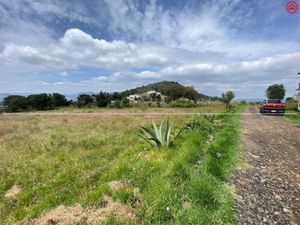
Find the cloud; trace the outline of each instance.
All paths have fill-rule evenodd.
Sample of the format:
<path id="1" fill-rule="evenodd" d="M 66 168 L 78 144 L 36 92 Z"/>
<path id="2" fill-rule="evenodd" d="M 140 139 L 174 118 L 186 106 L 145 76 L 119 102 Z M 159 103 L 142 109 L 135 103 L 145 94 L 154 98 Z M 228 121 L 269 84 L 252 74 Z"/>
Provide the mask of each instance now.
<path id="1" fill-rule="evenodd" d="M 0 57 L 6 62 L 24 63 L 57 69 L 70 69 L 82 66 L 90 66 L 98 68 L 115 70 L 118 69 L 126 69 L 142 67 L 160 67 L 168 65 L 172 63 L 181 63 L 190 60 L 189 58 L 194 55 L 193 60 L 198 59 L 205 60 L 204 54 L 194 54 L 191 52 L 184 50 L 165 47 L 152 44 L 138 44 L 115 40 L 111 42 L 94 38 L 90 35 L 78 29 L 68 29 L 65 33 L 57 42 L 45 47 L 35 47 L 18 45 L 11 43 L 6 44 Z M 206 60 L 213 56 L 213 53 L 207 53 L 208 56 Z"/>
<path id="2" fill-rule="evenodd" d="M 121 90 L 160 80 L 175 80 L 184 84 L 196 86 L 199 90 L 212 95 L 217 94 L 226 89 L 232 89 L 242 96 L 263 95 L 263 90 L 260 94 L 256 90 L 262 90 L 262 87 L 275 82 L 281 82 L 287 85 L 290 94 L 294 91 L 295 77 L 299 60 L 300 46 L 297 37 L 300 33 L 294 28 L 300 26 L 300 22 L 284 12 L 284 4 L 280 1 L 274 3 L 266 3 L 261 0 L 255 1 L 228 0 L 186 1 L 168 3 L 168 1 L 108 0 L 73 1 L 45 0 L 28 0 L 10 1 L 0 0 L 0 66 L 1 90 L 11 90 L 56 91 L 69 92 L 87 90 Z M 270 16 L 266 16 L 266 12 L 275 12 Z M 286 32 L 293 29 L 294 32 Z"/>
<path id="3" fill-rule="evenodd" d="M 204 55 L 180 49 L 177 49 L 148 44 L 141 44 L 127 43 L 123 41 L 114 41 L 110 42 L 94 38 L 90 35 L 78 29 L 69 29 L 57 42 L 45 48 L 36 48 L 29 46 L 21 46 L 10 43 L 6 45 L 1 55 L 3 62 L 22 64 L 28 64 L 43 68 L 50 68 L 61 72 L 59 74 L 65 76 L 69 74 L 66 70 L 79 69 L 84 66 L 109 69 L 111 75 L 101 75 L 92 77 L 87 80 L 83 80 L 78 83 L 66 80 L 65 81 L 47 82 L 39 80 L 32 83 L 24 82 L 25 85 L 40 89 L 51 90 L 60 89 L 65 90 L 72 89 L 76 90 L 83 89 L 90 89 L 95 91 L 101 89 L 108 91 L 115 90 L 119 91 L 133 85 L 140 85 L 146 83 L 164 80 L 175 80 L 189 85 L 191 84 L 209 93 L 211 92 L 209 88 L 214 87 L 213 93 L 219 93 L 229 88 L 242 93 L 249 93 L 251 87 L 253 90 L 264 83 L 269 82 L 284 82 L 292 85 L 291 80 L 294 80 L 293 75 L 297 69 L 297 63 L 300 59 L 300 52 L 276 55 L 253 60 L 223 62 L 217 59 L 222 55 L 215 55 L 210 59 L 205 59 Z M 132 72 L 132 68 L 137 68 L 140 67 L 140 72 Z M 142 68 L 150 68 L 150 70 L 146 70 Z"/>

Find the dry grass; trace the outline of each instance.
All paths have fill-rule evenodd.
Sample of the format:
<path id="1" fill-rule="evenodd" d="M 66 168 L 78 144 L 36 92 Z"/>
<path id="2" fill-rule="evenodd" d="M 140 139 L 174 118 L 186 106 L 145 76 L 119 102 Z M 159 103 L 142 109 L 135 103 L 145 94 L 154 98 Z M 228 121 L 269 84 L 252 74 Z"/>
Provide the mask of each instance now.
<path id="1" fill-rule="evenodd" d="M 28 218 L 37 218 L 62 205 L 67 209 L 78 204 L 84 209 L 104 207 L 103 196 L 108 195 L 119 204 L 136 208 L 136 200 L 135 193 L 138 189 L 143 199 L 143 204 L 134 210 L 137 218 L 149 224 L 174 224 L 175 219 L 184 221 L 184 214 L 193 215 L 198 206 L 191 203 L 186 195 L 188 182 L 192 168 L 192 163 L 196 163 L 204 152 L 202 146 L 207 145 L 205 136 L 199 132 L 187 134 L 179 139 L 177 145 L 174 149 L 158 151 L 150 148 L 147 144 L 137 137 L 138 126 L 147 126 L 152 120 L 159 122 L 167 117 L 174 122 L 174 133 L 184 125 L 193 115 L 137 115 L 109 116 L 109 112 L 182 112 L 186 113 L 195 112 L 218 112 L 224 108 L 220 104 L 208 107 L 182 109 L 165 108 L 161 109 L 117 109 L 95 110 L 99 112 L 105 112 L 105 115 L 4 115 L 0 115 L 0 224 L 13 224 Z M 16 199 L 7 199 L 4 194 L 15 185 L 19 185 L 22 190 Z M 206 214 L 205 218 L 220 218 L 222 207 L 210 212 L 201 209 L 198 213 Z M 125 180 L 131 183 L 132 188 L 112 188 L 112 184 L 119 180 Z M 194 206 L 188 211 L 181 207 L 182 203 Z M 88 109 L 79 109 L 80 113 Z"/>

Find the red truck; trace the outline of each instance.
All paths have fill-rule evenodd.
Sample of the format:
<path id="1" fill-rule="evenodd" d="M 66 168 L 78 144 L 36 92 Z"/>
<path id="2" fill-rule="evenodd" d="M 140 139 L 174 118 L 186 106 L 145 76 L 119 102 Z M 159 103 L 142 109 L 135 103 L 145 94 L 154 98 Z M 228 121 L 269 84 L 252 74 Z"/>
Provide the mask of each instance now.
<path id="1" fill-rule="evenodd" d="M 260 113 L 263 114 L 269 114 L 284 115 L 285 108 L 285 104 L 280 101 L 281 100 L 275 99 L 268 99 L 263 101 L 263 105 L 260 108 Z"/>

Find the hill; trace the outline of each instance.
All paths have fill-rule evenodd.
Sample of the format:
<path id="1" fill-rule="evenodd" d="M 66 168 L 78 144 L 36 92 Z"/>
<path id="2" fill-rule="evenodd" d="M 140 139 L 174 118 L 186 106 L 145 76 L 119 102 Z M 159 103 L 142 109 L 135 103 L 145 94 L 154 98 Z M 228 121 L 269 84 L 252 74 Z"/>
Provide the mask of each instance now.
<path id="1" fill-rule="evenodd" d="M 171 81 L 162 81 L 160 82 L 154 83 L 139 87 L 133 89 L 127 90 L 121 93 L 124 96 L 135 94 L 141 94 L 151 90 L 154 90 L 161 93 L 166 96 L 171 100 L 177 99 L 181 97 L 183 97 L 196 100 L 218 100 L 218 97 L 213 97 L 205 95 L 206 94 L 199 93 L 192 87 L 187 87 L 182 85 L 177 82 Z"/>

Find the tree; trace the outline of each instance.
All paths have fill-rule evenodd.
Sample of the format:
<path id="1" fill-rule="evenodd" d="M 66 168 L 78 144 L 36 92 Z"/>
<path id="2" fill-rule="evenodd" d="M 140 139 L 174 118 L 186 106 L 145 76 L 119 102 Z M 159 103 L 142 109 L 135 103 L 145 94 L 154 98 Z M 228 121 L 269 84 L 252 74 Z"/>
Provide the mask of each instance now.
<path id="1" fill-rule="evenodd" d="M 3 105 L 6 109 L 7 112 L 18 112 L 23 111 L 27 109 L 27 102 L 25 97 L 24 96 L 12 95 L 11 96 L 5 97 L 3 101 Z"/>
<path id="2" fill-rule="evenodd" d="M 128 99 L 126 98 L 128 97 L 124 97 L 121 102 L 123 108 L 124 107 L 129 107 L 130 104 L 128 103 L 130 103 Z"/>
<path id="3" fill-rule="evenodd" d="M 196 101 L 198 98 L 199 93 L 198 95 L 198 93 L 193 86 L 189 86 L 191 87 L 186 87 L 185 90 L 184 96 L 182 96 L 188 99 Z"/>
<path id="4" fill-rule="evenodd" d="M 113 103 L 111 105 L 112 107 L 117 108 L 122 108 L 121 102 L 118 98 L 117 100 L 113 100 Z"/>
<path id="5" fill-rule="evenodd" d="M 68 102 L 64 95 L 62 95 L 58 93 L 53 93 L 51 97 L 52 103 L 54 107 L 56 107 L 67 106 L 68 104 Z"/>
<path id="6" fill-rule="evenodd" d="M 150 96 L 146 95 L 143 95 L 142 98 L 142 100 L 147 102 L 152 100 Z"/>
<path id="7" fill-rule="evenodd" d="M 101 91 L 98 95 L 94 95 L 96 99 L 97 105 L 100 107 L 106 107 L 109 103 L 110 105 L 111 98 L 110 94 L 105 92 L 103 92 Z M 119 98 L 115 99 L 118 100 L 118 99 Z M 119 97 L 118 95 L 117 97 Z M 116 98 L 116 95 L 115 96 Z"/>
<path id="8" fill-rule="evenodd" d="M 285 93 L 286 91 L 283 84 L 274 84 L 270 86 L 269 86 L 266 91 L 266 96 L 270 99 L 277 99 L 281 100 L 284 99 Z"/>
<path id="9" fill-rule="evenodd" d="M 80 94 L 77 98 L 77 103 L 78 107 L 80 107 L 85 106 L 94 102 L 94 100 L 92 96 L 87 94 Z"/>
<path id="10" fill-rule="evenodd" d="M 226 104 L 226 108 L 230 107 L 230 104 L 232 100 L 233 100 L 235 96 L 234 92 L 230 91 L 225 92 L 227 93 L 222 93 L 221 97 L 221 101 L 225 103 Z"/>
<path id="11" fill-rule="evenodd" d="M 157 106 L 160 107 L 161 97 L 161 95 L 159 93 L 156 98 L 157 102 Z"/>
<path id="12" fill-rule="evenodd" d="M 158 95 L 156 94 L 158 93 L 151 93 L 150 96 L 151 100 L 154 101 L 156 100 Z"/>
<path id="13" fill-rule="evenodd" d="M 38 94 L 30 95 L 26 98 L 28 103 L 28 106 L 33 109 L 38 110 L 43 110 L 50 109 L 54 106 L 52 106 L 52 101 L 51 96 L 45 93 L 41 93 L 43 94 Z"/>
<path id="14" fill-rule="evenodd" d="M 110 95 L 110 99 L 113 100 L 121 100 L 122 99 L 122 95 L 118 92 L 114 92 Z"/>

